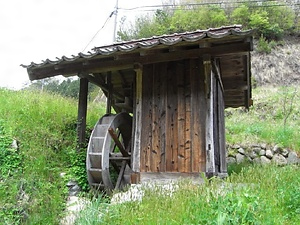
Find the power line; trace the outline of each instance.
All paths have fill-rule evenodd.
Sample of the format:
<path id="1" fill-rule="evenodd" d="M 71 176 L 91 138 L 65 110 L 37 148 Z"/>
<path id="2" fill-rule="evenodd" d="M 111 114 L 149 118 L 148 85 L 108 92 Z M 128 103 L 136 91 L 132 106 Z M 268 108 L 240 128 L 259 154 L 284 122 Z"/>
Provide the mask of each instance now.
<path id="1" fill-rule="evenodd" d="M 106 20 L 103 25 L 96 33 L 92 38 L 81 52 L 84 52 L 90 44 L 95 38 L 98 34 L 106 25 L 109 20 L 114 15 L 115 11 L 116 10 L 112 11 L 108 18 Z"/>
<path id="2" fill-rule="evenodd" d="M 248 1 L 228 2 L 221 2 L 201 3 L 192 3 L 176 5 L 171 4 L 157 5 L 149 5 L 141 6 L 130 8 L 119 8 L 120 10 L 127 11 L 135 11 L 133 10 L 142 11 L 155 11 L 158 9 L 157 8 L 172 7 L 171 10 L 175 10 L 183 6 L 192 6 L 190 7 L 197 6 L 217 5 L 230 5 L 234 4 L 236 5 L 243 4 L 260 3 L 264 3 L 260 0 L 256 0 L 252 1 Z M 287 6 L 289 5 L 277 3 L 279 2 L 275 0 L 273 2 L 272 0 L 267 2 L 268 3 L 272 2 L 272 4 L 264 5 L 256 5 L 258 6 L 253 5 L 251 6 L 250 4 L 250 7 L 266 7 Z M 295 3 L 290 6 L 296 6 L 300 5 L 300 3 Z M 237 8 L 232 6 L 233 7 L 226 7 L 229 8 Z M 155 8 L 157 9 L 147 9 L 148 8 Z M 146 10 L 139 10 L 141 9 L 145 9 Z"/>

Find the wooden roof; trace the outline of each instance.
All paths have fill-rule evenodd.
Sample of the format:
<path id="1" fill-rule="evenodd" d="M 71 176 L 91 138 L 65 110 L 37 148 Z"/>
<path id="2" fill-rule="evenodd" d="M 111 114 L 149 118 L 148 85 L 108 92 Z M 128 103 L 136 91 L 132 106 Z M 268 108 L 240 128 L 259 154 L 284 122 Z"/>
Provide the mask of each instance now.
<path id="1" fill-rule="evenodd" d="M 225 103 L 227 107 L 249 106 L 251 97 L 250 70 L 250 52 L 252 49 L 252 31 L 242 31 L 239 25 L 223 27 L 168 35 L 156 36 L 149 38 L 118 43 L 100 47 L 96 47 L 87 53 L 80 53 L 71 57 L 63 56 L 54 60 L 47 59 L 39 63 L 32 63 L 28 65 L 20 65 L 27 69 L 30 80 L 37 80 L 58 75 L 87 77 L 89 81 L 95 83 L 104 90 L 108 89 L 105 84 L 105 77 L 107 73 L 111 73 L 114 92 L 116 99 L 124 99 L 131 96 L 130 86 L 135 76 L 134 68 L 137 63 L 142 65 L 201 57 L 208 55 L 220 61 L 221 76 L 224 87 L 225 95 Z"/>

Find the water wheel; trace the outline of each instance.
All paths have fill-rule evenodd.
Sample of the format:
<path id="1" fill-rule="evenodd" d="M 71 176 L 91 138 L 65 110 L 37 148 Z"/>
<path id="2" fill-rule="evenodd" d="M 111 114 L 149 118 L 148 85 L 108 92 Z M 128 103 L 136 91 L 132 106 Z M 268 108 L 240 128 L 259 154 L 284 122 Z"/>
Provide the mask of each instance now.
<path id="1" fill-rule="evenodd" d="M 114 115 L 106 115 L 99 119 L 99 120 L 95 126 L 90 138 L 88 146 L 86 164 L 89 185 L 93 188 L 101 190 L 107 190 L 120 189 L 129 183 L 131 159 L 131 152 L 130 148 L 131 144 L 132 124 L 132 117 L 126 113 L 121 113 Z"/>

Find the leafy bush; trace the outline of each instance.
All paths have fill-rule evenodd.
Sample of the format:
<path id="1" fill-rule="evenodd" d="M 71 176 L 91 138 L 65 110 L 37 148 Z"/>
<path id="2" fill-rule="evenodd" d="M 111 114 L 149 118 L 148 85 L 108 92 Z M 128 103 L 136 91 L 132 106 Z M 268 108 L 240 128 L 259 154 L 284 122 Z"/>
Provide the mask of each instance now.
<path id="1" fill-rule="evenodd" d="M 244 2 L 232 10 L 226 10 L 216 5 L 203 5 L 197 6 L 183 2 L 174 10 L 171 8 L 166 7 L 161 10 L 157 10 L 154 15 L 149 14 L 145 16 L 141 16 L 136 19 L 135 23 L 127 27 L 124 19 L 122 20 L 122 24 L 118 33 L 119 40 L 127 40 L 154 36 L 158 35 L 189 31 L 193 30 L 224 26 L 232 24 L 239 24 L 243 25 L 244 29 L 256 29 L 256 37 L 258 38 L 262 35 L 269 40 L 278 40 L 285 34 L 291 33 L 297 26 L 297 21 L 295 21 L 295 11 L 281 2 L 277 4 L 272 1 L 271 2 L 265 1 L 261 4 L 260 2 L 252 1 L 250 2 Z"/>
<path id="2" fill-rule="evenodd" d="M 273 41 L 270 41 L 270 42 L 265 38 L 264 37 L 262 34 L 258 41 L 257 47 L 257 51 L 261 53 L 265 53 L 270 54 L 272 50 L 276 45 L 277 44 Z"/>

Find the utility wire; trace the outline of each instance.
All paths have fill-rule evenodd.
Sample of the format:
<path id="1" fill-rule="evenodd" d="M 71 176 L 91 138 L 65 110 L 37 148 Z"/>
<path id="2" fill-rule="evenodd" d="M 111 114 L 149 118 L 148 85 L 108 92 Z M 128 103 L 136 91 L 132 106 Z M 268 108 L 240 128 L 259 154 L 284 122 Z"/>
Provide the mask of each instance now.
<path id="1" fill-rule="evenodd" d="M 202 3 L 192 3 L 176 5 L 171 4 L 157 5 L 149 5 L 136 7 L 130 8 L 119 8 L 120 10 L 129 11 L 137 10 L 140 11 L 154 11 L 157 9 L 146 9 L 148 8 L 154 8 L 173 7 L 178 8 L 184 6 L 196 6 L 215 5 L 221 5 L 240 4 L 244 4 L 259 3 L 263 3 L 262 1 L 256 0 L 254 1 L 246 1 L 228 2 L 220 2 Z M 269 1 L 268 2 L 268 3 L 272 2 L 272 5 L 265 5 L 249 6 L 252 7 L 263 7 L 282 6 L 289 6 L 285 4 L 281 4 L 277 1 L 275 0 L 271 1 L 273 0 Z M 295 3 L 291 5 L 294 6 L 300 5 L 299 3 Z M 140 9 L 144 9 L 146 10 L 138 10 Z M 237 8 L 235 7 L 229 7 L 232 8 Z"/>
<path id="2" fill-rule="evenodd" d="M 82 51 L 83 52 L 85 51 L 90 44 L 96 37 L 101 30 L 105 27 L 107 23 L 111 18 L 114 14 L 115 13 L 115 9 L 114 11 L 112 11 L 108 18 L 106 20 L 103 25 L 96 33 L 88 43 Z"/>

